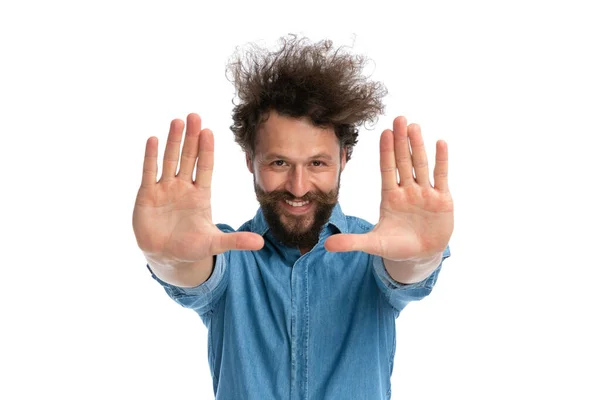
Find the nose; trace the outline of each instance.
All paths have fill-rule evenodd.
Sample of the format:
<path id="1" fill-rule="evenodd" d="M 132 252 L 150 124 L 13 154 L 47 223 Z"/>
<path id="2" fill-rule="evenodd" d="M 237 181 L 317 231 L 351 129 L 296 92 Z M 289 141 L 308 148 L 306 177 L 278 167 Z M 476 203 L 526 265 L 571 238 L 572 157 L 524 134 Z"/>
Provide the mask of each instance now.
<path id="1" fill-rule="evenodd" d="M 288 178 L 286 184 L 286 190 L 292 194 L 298 199 L 302 198 L 309 190 L 309 183 L 307 173 L 300 167 L 291 167 L 289 173 Z"/>

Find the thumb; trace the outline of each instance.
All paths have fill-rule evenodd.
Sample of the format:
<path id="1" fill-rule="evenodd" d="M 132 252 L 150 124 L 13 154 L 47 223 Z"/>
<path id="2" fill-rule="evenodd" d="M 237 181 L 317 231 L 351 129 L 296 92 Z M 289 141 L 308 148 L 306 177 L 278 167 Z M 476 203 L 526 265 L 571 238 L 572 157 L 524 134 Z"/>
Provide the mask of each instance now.
<path id="1" fill-rule="evenodd" d="M 336 234 L 329 237 L 324 243 L 325 249 L 331 252 L 340 252 L 361 251 L 373 254 L 377 247 L 378 247 L 377 242 L 375 237 L 369 233 L 365 234 Z"/>
<path id="2" fill-rule="evenodd" d="M 212 254 L 220 254 L 230 250 L 260 250 L 264 245 L 264 239 L 259 234 L 248 232 L 234 232 L 232 233 L 219 233 L 215 238 L 212 244 L 211 249 Z"/>

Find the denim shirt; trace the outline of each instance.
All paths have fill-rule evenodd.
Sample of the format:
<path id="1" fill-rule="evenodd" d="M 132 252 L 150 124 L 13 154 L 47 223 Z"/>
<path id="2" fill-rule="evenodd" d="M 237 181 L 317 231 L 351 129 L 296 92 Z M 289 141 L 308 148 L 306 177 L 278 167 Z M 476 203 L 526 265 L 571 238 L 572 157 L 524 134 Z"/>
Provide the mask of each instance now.
<path id="1" fill-rule="evenodd" d="M 389 399 L 391 395 L 391 378 L 395 349 L 395 319 L 409 302 L 422 299 L 430 293 L 437 279 L 442 264 L 425 280 L 412 284 L 402 284 L 394 281 L 384 268 L 382 258 L 362 252 L 332 253 L 326 251 L 323 244 L 326 238 L 335 233 L 366 233 L 374 226 L 359 218 L 344 215 L 337 203 L 328 222 L 321 231 L 319 241 L 312 250 L 302 256 L 298 249 L 284 246 L 272 236 L 260 208 L 254 218 L 238 228 L 264 236 L 265 247 L 257 251 L 230 251 L 217 256 L 213 272 L 207 281 L 195 288 L 182 288 L 168 284 L 152 274 L 174 301 L 198 314 L 208 329 L 208 356 L 216 400 L 252 400 Z M 219 224 L 221 231 L 234 232 L 230 226 Z M 447 246 L 442 259 L 451 255 Z"/>

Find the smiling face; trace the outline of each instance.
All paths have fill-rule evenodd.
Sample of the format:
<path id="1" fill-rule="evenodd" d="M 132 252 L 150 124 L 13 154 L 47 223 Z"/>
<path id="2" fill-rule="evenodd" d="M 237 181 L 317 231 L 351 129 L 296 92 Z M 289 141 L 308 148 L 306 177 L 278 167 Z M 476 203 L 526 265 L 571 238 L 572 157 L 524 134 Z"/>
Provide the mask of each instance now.
<path id="1" fill-rule="evenodd" d="M 318 240 L 320 230 L 328 220 L 337 201 L 339 192 L 340 176 L 346 162 L 345 151 L 340 154 L 340 144 L 332 128 L 323 128 L 315 126 L 306 118 L 291 118 L 271 111 L 268 119 L 261 125 L 257 133 L 254 159 L 247 155 L 247 166 L 254 175 L 255 190 L 266 220 L 275 236 L 283 243 L 291 247 L 311 248 Z"/>

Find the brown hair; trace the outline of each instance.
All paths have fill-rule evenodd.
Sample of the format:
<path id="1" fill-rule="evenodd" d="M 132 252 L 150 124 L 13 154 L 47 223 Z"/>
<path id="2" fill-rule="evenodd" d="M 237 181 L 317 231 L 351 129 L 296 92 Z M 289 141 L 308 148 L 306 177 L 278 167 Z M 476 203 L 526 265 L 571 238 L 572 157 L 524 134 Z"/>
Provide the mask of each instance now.
<path id="1" fill-rule="evenodd" d="M 234 83 L 239 103 L 234 102 L 232 131 L 238 144 L 253 157 L 257 129 L 271 110 L 290 117 L 307 117 L 317 126 L 333 128 L 342 147 L 347 149 L 347 160 L 351 155 L 353 146 L 357 143 L 358 128 L 367 121 L 374 123 L 379 115 L 383 113 L 384 109 L 381 99 L 388 93 L 383 83 L 370 81 L 361 74 L 367 60 L 365 56 L 349 54 L 344 47 L 334 49 L 330 40 L 312 43 L 306 38 L 298 38 L 295 34 L 280 38 L 280 50 L 271 52 L 254 44 L 246 51 L 238 49 L 227 66 L 228 79 Z"/>

